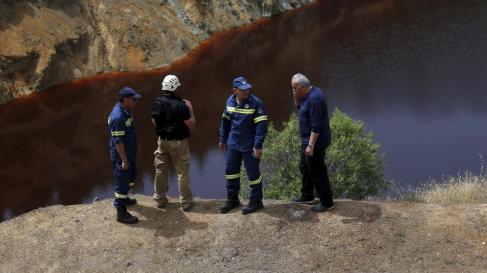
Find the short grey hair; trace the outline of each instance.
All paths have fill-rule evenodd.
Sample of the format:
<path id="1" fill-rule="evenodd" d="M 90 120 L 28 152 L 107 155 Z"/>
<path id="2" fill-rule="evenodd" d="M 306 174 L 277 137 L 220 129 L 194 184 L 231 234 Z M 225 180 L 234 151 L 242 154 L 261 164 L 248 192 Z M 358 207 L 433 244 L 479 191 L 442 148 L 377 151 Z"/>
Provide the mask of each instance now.
<path id="1" fill-rule="evenodd" d="M 311 85 L 309 79 L 304 75 L 300 73 L 296 73 L 292 78 L 292 81 L 296 83 L 300 86 L 303 87 L 307 87 Z"/>

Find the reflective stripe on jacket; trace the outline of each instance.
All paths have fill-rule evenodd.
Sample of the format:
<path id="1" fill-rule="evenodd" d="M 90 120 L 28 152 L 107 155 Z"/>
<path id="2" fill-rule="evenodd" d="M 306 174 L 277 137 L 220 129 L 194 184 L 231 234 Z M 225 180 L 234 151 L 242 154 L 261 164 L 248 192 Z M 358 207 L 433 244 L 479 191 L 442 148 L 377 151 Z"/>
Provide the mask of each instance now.
<path id="1" fill-rule="evenodd" d="M 116 148 L 116 144 L 120 143 L 124 144 L 126 153 L 129 161 L 134 161 L 136 157 L 137 143 L 137 139 L 135 127 L 135 123 L 132 115 L 130 112 L 123 109 L 119 101 L 114 107 L 108 119 L 109 133 L 109 149 L 110 155 L 112 160 L 117 162 L 121 160 L 118 153 Z"/>
<path id="2" fill-rule="evenodd" d="M 260 149 L 261 149 L 267 133 L 268 121 L 267 113 L 263 103 L 259 98 L 252 94 L 250 94 L 248 98 L 239 104 L 236 99 L 236 95 L 232 95 L 227 99 L 225 108 L 223 112 L 221 125 L 220 128 L 220 143 L 225 143 L 231 148 L 240 151 L 251 151 L 254 147 Z"/>

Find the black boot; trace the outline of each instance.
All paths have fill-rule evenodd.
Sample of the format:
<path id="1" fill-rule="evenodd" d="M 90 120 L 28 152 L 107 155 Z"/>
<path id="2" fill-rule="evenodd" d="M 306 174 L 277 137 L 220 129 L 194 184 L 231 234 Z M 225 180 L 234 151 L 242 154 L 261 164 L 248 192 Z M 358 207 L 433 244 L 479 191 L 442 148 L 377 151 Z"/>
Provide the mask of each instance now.
<path id="1" fill-rule="evenodd" d="M 249 214 L 257 211 L 263 208 L 263 204 L 262 201 L 250 201 L 249 204 L 242 209 L 242 214 Z"/>
<path id="2" fill-rule="evenodd" d="M 118 207 L 117 210 L 117 221 L 121 223 L 129 224 L 133 224 L 138 223 L 139 219 L 135 216 L 131 215 L 128 211 L 127 213 L 126 207 Z"/>
<path id="3" fill-rule="evenodd" d="M 224 207 L 223 205 L 220 209 L 220 212 L 223 214 L 227 213 L 232 210 L 232 209 L 240 206 L 240 202 L 238 198 L 238 197 L 236 198 L 227 198 L 227 200 L 225 202 Z"/>
<path id="4" fill-rule="evenodd" d="M 126 201 L 126 205 L 128 206 L 137 204 L 137 200 L 135 198 L 131 199 L 133 198 L 128 198 Z"/>

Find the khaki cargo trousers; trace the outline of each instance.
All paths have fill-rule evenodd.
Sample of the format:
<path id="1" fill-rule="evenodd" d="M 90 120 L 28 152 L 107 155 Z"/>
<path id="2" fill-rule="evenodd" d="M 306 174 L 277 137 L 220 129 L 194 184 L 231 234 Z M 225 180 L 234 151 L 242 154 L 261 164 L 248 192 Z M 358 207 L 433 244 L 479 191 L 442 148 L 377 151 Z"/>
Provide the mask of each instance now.
<path id="1" fill-rule="evenodd" d="M 177 175 L 177 177 L 181 204 L 193 202 L 193 198 L 190 186 L 189 170 L 190 166 L 190 156 L 188 138 L 181 140 L 166 140 L 159 137 L 158 140 L 158 147 L 154 154 L 155 157 L 154 162 L 156 173 L 155 172 L 154 189 L 154 199 L 159 204 L 164 204 L 167 202 L 167 198 L 166 194 L 168 190 L 168 178 L 170 169 L 173 165 Z"/>

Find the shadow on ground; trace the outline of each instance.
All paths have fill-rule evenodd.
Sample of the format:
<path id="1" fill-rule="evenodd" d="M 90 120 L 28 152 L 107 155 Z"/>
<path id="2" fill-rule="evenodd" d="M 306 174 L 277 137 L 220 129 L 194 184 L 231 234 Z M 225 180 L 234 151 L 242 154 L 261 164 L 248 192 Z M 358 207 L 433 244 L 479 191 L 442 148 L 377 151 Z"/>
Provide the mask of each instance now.
<path id="1" fill-rule="evenodd" d="M 183 236 L 187 230 L 200 230 L 208 228 L 208 223 L 192 221 L 187 217 L 186 213 L 182 211 L 179 204 L 170 203 L 163 209 L 159 209 L 155 207 L 139 205 L 131 206 L 129 210 L 134 211 L 143 216 L 140 220 L 138 226 L 144 228 L 154 230 L 157 237 L 162 236 L 169 238 L 173 238 Z"/>
<path id="2" fill-rule="evenodd" d="M 342 222 L 346 224 L 356 222 L 374 222 L 380 218 L 382 214 L 382 211 L 380 205 L 371 203 L 352 201 L 335 201 L 335 208 L 327 212 L 322 212 L 324 213 L 336 215 L 342 217 Z M 311 206 L 310 205 L 296 204 L 271 204 L 266 206 L 263 212 L 274 218 L 279 218 L 286 221 L 293 222 L 297 221 L 304 222 L 317 222 L 319 221 L 318 217 L 319 213 L 316 213 L 310 210 Z"/>

